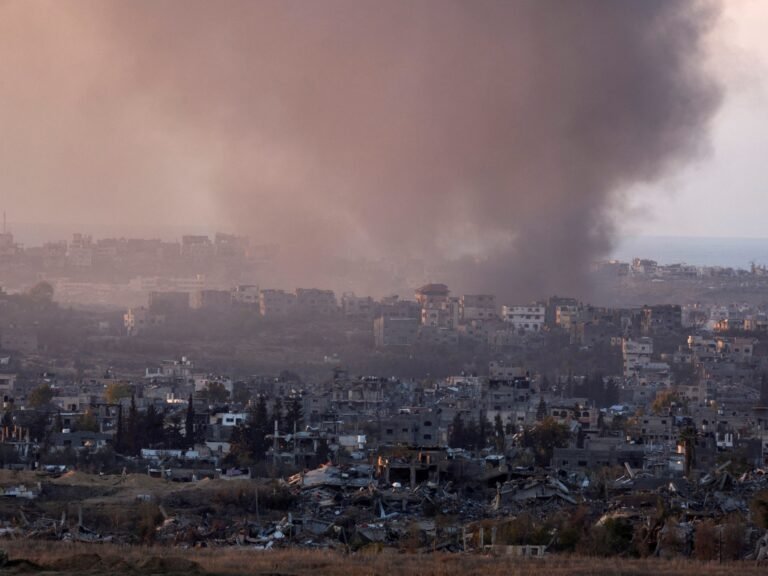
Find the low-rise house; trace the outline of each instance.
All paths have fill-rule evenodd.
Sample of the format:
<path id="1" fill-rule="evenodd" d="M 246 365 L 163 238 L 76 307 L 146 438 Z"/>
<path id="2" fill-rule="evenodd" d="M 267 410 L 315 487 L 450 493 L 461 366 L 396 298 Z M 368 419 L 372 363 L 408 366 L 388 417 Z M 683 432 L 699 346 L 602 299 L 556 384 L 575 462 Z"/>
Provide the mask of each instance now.
<path id="1" fill-rule="evenodd" d="M 74 432 L 55 432 L 50 435 L 50 444 L 53 451 L 61 451 L 69 449 L 82 450 L 97 450 L 106 447 L 112 443 L 113 435 L 99 432 L 80 431 Z"/>
<path id="2" fill-rule="evenodd" d="M 248 415 L 244 412 L 235 413 L 227 412 L 216 412 L 209 415 L 209 425 L 212 426 L 216 425 L 220 426 L 231 427 L 242 425 L 247 421 Z"/>
<path id="3" fill-rule="evenodd" d="M 585 440 L 583 448 L 570 447 L 566 448 L 554 448 L 551 465 L 553 469 L 562 469 L 568 472 L 577 472 L 588 475 L 596 472 L 602 468 L 629 465 L 633 468 L 642 468 L 645 452 L 643 448 L 637 445 L 627 443 L 624 438 L 614 437 L 590 438 Z"/>

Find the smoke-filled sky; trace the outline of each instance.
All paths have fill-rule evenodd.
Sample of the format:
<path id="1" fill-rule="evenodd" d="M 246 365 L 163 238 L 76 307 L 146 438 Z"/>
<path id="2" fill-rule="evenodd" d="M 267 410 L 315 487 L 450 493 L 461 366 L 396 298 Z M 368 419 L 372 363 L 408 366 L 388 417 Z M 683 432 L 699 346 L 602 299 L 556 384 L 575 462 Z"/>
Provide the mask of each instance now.
<path id="1" fill-rule="evenodd" d="M 633 190 L 632 209 L 639 209 L 629 231 L 648 235 L 737 237 L 768 238 L 765 220 L 768 209 L 768 181 L 765 170 L 765 156 L 768 149 L 768 42 L 766 38 L 768 27 L 768 3 L 764 0 L 727 0 L 722 3 L 723 10 L 711 39 L 711 64 L 713 71 L 726 89 L 724 102 L 713 120 L 711 139 L 712 151 L 703 161 L 691 163 L 662 182 Z"/>
<path id="2" fill-rule="evenodd" d="M 338 259 L 383 258 L 396 263 L 418 260 L 466 289 L 484 289 L 530 296 L 578 285 L 586 263 L 609 253 L 619 223 L 649 218 L 642 200 L 694 166 L 714 161 L 711 127 L 731 83 L 720 57 L 740 14 L 713 1 L 665 0 L 498 0 L 280 0 L 0 0 L 0 206 L 7 210 L 11 221 L 48 224 L 48 230 L 80 229 L 101 235 L 150 234 L 175 235 L 181 230 L 217 229 L 250 235 L 257 242 L 279 243 L 287 278 L 307 283 L 324 281 Z"/>

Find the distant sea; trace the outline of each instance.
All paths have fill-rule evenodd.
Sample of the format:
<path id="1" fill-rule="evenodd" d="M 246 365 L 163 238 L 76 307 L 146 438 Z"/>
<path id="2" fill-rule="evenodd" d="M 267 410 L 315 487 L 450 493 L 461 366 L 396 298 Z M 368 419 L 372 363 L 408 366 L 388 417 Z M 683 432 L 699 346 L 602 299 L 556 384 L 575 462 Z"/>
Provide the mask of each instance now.
<path id="1" fill-rule="evenodd" d="M 699 237 L 645 236 L 628 236 L 621 239 L 610 258 L 628 262 L 637 257 L 655 260 L 662 264 L 684 263 L 697 266 L 719 266 L 748 269 L 753 262 L 759 265 L 768 265 L 768 238 L 733 238 Z"/>

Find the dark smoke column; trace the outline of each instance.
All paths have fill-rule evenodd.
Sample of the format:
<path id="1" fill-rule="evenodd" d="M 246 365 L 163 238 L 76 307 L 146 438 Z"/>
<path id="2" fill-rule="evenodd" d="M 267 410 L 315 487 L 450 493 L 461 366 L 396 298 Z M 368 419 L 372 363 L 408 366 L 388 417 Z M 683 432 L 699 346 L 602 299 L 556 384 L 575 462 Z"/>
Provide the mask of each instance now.
<path id="1" fill-rule="evenodd" d="M 720 88 L 704 69 L 704 43 L 719 14 L 717 4 L 690 0 L 472 0 L 424 0 L 283 2 L 232 0 L 227 2 L 161 1 L 115 2 L 103 11 L 110 33 L 132 57 L 127 89 L 153 103 L 150 121 L 177 135 L 180 145 L 203 150 L 210 144 L 215 167 L 210 190 L 234 229 L 262 241 L 282 244 L 286 277 L 307 284 L 330 284 L 339 259 L 375 256 L 396 260 L 421 259 L 456 290 L 489 290 L 506 297 L 524 298 L 585 289 L 585 271 L 591 261 L 608 253 L 615 228 L 608 212 L 622 209 L 623 193 L 634 183 L 657 181 L 706 149 L 708 123 L 721 100 Z"/>

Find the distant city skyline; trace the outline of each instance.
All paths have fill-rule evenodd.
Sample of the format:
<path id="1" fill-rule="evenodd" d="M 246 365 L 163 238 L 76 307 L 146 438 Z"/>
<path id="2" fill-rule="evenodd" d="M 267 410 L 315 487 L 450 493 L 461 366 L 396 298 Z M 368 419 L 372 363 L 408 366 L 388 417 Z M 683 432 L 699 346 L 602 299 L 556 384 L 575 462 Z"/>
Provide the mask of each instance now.
<path id="1" fill-rule="evenodd" d="M 752 264 L 768 265 L 768 237 L 734 237 L 667 235 L 627 235 L 618 237 L 612 250 L 604 258 L 630 262 L 635 258 L 647 258 L 656 260 L 661 264 L 683 263 L 695 266 L 718 266 L 749 269 Z M 9 230 L 19 244 L 28 247 L 38 246 L 48 242 L 71 241 L 73 234 L 80 233 L 93 236 L 95 240 L 106 238 L 157 238 L 168 241 L 180 241 L 184 235 L 207 235 L 212 237 L 223 231 L 204 226 L 187 226 L 169 227 L 161 231 L 126 230 L 121 233 L 114 233 L 108 226 L 98 229 L 70 229 L 67 225 L 47 226 L 28 224 L 9 223 Z"/>

